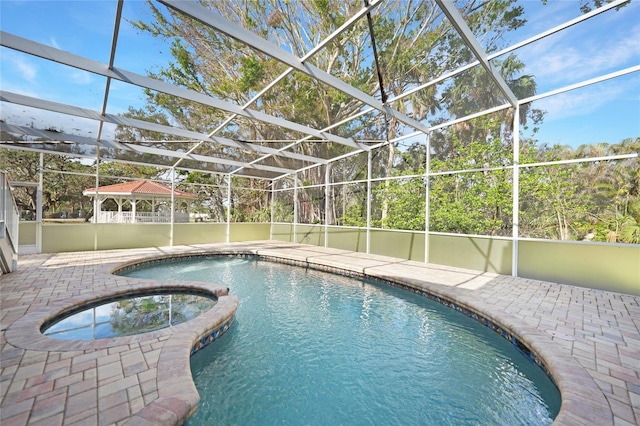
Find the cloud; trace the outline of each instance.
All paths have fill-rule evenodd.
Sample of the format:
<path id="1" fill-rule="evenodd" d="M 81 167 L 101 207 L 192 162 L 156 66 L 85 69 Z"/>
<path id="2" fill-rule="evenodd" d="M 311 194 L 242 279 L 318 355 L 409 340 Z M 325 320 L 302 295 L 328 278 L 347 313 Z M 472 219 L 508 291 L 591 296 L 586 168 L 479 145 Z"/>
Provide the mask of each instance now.
<path id="1" fill-rule="evenodd" d="M 526 38 L 542 32 L 554 27 L 574 18 L 580 14 L 579 10 L 579 6 L 576 2 L 562 1 L 553 1 L 545 4 L 541 1 L 535 1 L 531 2 L 523 2 L 522 4 L 525 8 L 527 18 L 527 22 L 526 26 L 520 29 L 521 32 L 526 33 Z"/>
<path id="2" fill-rule="evenodd" d="M 580 25 L 550 36 L 522 49 L 518 53 L 519 57 L 527 66 L 527 73 L 533 74 L 542 86 L 554 88 L 584 80 L 593 77 L 595 72 L 599 72 L 619 70 L 638 63 L 640 56 L 640 26 L 632 18 L 633 12 L 623 10 L 613 13 L 609 20 L 602 22 L 590 22 L 601 17 L 594 18 Z M 615 15 L 617 13 L 626 15 Z"/>
<path id="3" fill-rule="evenodd" d="M 2 54 L 3 65 L 15 71 L 15 75 L 25 80 L 30 83 L 34 83 L 36 81 L 38 68 L 29 58 L 25 56 L 12 51 L 4 51 Z M 3 76 L 3 80 L 6 80 L 6 76 Z"/>
<path id="4" fill-rule="evenodd" d="M 637 90 L 638 86 L 638 79 L 626 80 L 616 79 L 546 98 L 536 101 L 533 106 L 538 109 L 541 109 L 547 112 L 545 121 L 561 120 L 570 117 L 581 116 L 585 117 L 596 112 L 609 103 L 621 100 L 628 99 L 628 93 Z"/>
<path id="5" fill-rule="evenodd" d="M 51 37 L 49 41 L 49 45 L 57 49 L 58 49 L 62 50 L 60 46 L 54 37 Z"/>
<path id="6" fill-rule="evenodd" d="M 70 80 L 73 84 L 84 85 L 88 85 L 94 82 L 94 79 L 91 73 L 85 71 L 77 70 L 73 70 L 69 75 Z"/>
<path id="7" fill-rule="evenodd" d="M 636 27 L 635 34 L 614 46 L 606 46 L 602 43 L 594 48 L 595 54 L 590 54 L 578 45 L 563 48 L 556 43 L 550 43 L 546 46 L 538 46 L 539 60 L 531 62 L 530 70 L 537 78 L 547 78 L 553 81 L 561 82 L 565 81 L 570 77 L 573 82 L 590 77 L 595 70 L 616 69 L 622 67 L 640 53 L 639 44 L 633 40 L 640 39 L 640 27 Z"/>
<path id="8" fill-rule="evenodd" d="M 32 83 L 35 79 L 37 74 L 37 68 L 31 64 L 27 61 L 23 59 L 17 59 L 13 64 L 17 67 L 20 74 L 23 78 Z"/>

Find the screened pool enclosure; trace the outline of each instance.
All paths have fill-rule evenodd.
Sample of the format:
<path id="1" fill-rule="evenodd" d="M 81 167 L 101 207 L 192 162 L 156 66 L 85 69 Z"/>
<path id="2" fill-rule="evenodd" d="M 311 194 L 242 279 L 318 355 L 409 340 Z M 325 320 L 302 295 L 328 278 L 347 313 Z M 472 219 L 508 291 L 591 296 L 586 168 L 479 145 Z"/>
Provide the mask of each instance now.
<path id="1" fill-rule="evenodd" d="M 106 1 L 2 1 L 1 6 L 1 116 L 0 169 L 7 171 L 20 214 L 20 245 L 25 252 L 50 252 L 270 239 L 302 243 L 640 294 L 640 88 L 640 4 L 631 1 L 443 0 L 352 0 Z M 108 224 L 92 218 L 91 199 L 82 195 L 84 190 L 145 179 L 194 195 L 188 206 L 191 217 L 207 217 L 203 222 L 156 224 Z"/>

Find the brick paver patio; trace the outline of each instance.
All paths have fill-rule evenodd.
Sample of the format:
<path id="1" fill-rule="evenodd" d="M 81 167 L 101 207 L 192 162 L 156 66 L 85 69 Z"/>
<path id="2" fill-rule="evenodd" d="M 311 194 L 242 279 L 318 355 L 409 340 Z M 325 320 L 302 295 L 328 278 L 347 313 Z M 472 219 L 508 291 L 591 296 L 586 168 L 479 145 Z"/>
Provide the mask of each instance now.
<path id="1" fill-rule="evenodd" d="M 184 283 L 188 286 L 215 292 L 221 296 L 215 308 L 195 320 L 169 329 L 137 336 L 83 342 L 48 339 L 37 332 L 42 322 L 64 307 L 113 293 L 162 285 L 143 280 L 111 275 L 110 271 L 119 264 L 145 257 L 208 251 L 242 251 L 353 271 L 398 282 L 432 293 L 483 314 L 516 335 L 545 362 L 562 393 L 563 403 L 556 424 L 640 425 L 640 297 L 525 279 L 312 246 L 270 241 L 260 242 L 32 255 L 20 256 L 18 271 L 0 277 L 1 314 L 0 421 L 1 425 L 112 424 L 182 424 L 197 407 L 198 394 L 190 378 L 189 361 L 190 349 L 198 338 L 229 319 L 238 303 L 237 298 L 220 287 L 198 283 Z"/>

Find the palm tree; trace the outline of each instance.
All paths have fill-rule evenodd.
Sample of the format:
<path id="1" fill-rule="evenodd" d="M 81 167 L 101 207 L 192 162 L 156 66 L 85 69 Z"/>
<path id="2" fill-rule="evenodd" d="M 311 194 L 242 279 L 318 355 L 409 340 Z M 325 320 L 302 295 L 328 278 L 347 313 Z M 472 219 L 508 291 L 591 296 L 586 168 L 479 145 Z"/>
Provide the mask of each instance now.
<path id="1" fill-rule="evenodd" d="M 444 92 L 442 101 L 452 118 L 458 118 L 491 108 L 505 103 L 505 98 L 486 72 L 484 68 L 478 66 L 456 77 L 453 84 Z M 518 99 L 523 99 L 535 95 L 537 87 L 534 77 L 526 74 L 520 75 L 526 66 L 512 53 L 501 61 L 496 60 L 495 64 L 509 87 Z M 454 125 L 454 131 L 458 131 L 463 139 L 467 139 L 473 135 L 477 138 L 487 137 L 490 129 L 474 129 L 470 121 Z M 514 109 L 507 109 L 494 113 L 499 118 L 493 122 L 502 128 L 505 136 L 509 136 L 513 130 L 513 119 Z M 524 125 L 532 111 L 529 103 L 520 106 L 520 123 Z"/>

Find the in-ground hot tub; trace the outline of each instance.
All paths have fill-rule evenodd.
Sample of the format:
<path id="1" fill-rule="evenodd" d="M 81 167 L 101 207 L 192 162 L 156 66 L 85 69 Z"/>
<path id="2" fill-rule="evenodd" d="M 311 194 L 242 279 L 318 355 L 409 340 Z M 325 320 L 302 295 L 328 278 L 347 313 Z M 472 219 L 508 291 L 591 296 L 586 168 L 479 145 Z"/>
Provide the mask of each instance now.
<path id="1" fill-rule="evenodd" d="M 43 324 L 40 332 L 51 338 L 69 340 L 89 340 L 128 336 L 150 332 L 177 325 L 194 318 L 214 307 L 217 302 L 217 297 L 211 293 L 201 292 L 191 289 L 165 289 L 142 290 L 127 294 L 94 301 L 85 305 L 77 306 L 70 310 L 65 311 Z"/>

